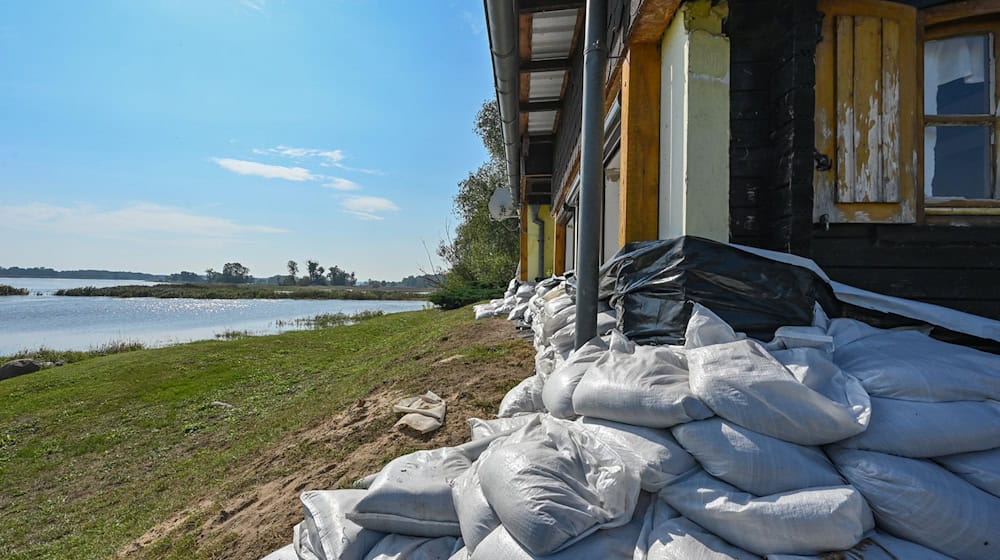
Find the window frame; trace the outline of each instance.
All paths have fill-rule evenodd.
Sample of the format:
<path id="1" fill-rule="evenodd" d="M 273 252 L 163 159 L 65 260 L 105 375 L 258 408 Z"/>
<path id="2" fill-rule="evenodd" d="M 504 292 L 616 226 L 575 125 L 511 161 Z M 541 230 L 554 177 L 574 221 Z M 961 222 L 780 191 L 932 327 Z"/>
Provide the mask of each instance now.
<path id="1" fill-rule="evenodd" d="M 922 10 L 919 15 L 918 60 L 917 107 L 918 107 L 916 139 L 918 165 L 916 170 L 918 178 L 915 191 L 917 206 L 925 216 L 951 216 L 1000 215 L 1000 82 L 1000 2 L 963 2 Z M 977 34 L 992 34 L 992 63 L 990 80 L 993 115 L 924 115 L 924 63 L 925 45 L 929 41 Z M 970 198 L 936 197 L 926 193 L 925 176 L 926 161 L 925 144 L 925 134 L 927 126 L 949 124 L 987 125 L 992 127 L 992 198 Z"/>

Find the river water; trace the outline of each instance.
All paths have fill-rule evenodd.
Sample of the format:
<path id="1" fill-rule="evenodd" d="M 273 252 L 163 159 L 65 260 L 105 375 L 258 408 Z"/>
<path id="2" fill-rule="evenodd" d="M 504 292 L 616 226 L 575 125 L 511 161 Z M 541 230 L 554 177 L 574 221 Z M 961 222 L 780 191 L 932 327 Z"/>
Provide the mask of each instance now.
<path id="1" fill-rule="evenodd" d="M 0 355 L 9 355 L 21 350 L 43 347 L 61 350 L 85 350 L 115 341 L 138 341 L 152 347 L 212 338 L 226 331 L 248 331 L 254 334 L 271 334 L 304 327 L 286 323 L 327 313 L 355 314 L 361 311 L 380 310 L 386 313 L 424 309 L 428 304 L 422 301 L 302 300 L 217 300 L 54 296 L 57 289 L 88 286 L 105 287 L 109 286 L 151 284 L 147 282 L 122 280 L 0 278 L 0 283 L 28 289 L 32 295 L 0 297 Z"/>

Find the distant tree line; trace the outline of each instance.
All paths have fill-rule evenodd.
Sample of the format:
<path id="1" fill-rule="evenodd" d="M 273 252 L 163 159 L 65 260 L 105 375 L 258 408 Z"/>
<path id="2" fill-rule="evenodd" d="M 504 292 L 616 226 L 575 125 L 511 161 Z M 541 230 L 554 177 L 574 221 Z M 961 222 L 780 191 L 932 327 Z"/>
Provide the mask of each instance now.
<path id="1" fill-rule="evenodd" d="M 300 278 L 297 276 L 299 272 L 299 264 L 293 260 L 288 260 L 286 267 L 289 273 L 285 282 L 290 285 L 319 285 L 342 286 L 355 286 L 358 282 L 354 271 L 349 272 L 336 265 L 327 268 L 320 265 L 318 261 L 312 260 L 306 260 L 306 275 Z"/>

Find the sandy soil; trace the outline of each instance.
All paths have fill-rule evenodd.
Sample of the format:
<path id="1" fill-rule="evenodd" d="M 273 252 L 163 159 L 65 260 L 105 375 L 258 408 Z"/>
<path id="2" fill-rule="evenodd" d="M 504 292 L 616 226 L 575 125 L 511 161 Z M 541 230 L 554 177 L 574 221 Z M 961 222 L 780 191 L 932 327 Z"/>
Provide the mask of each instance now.
<path id="1" fill-rule="evenodd" d="M 385 384 L 353 403 L 346 411 L 284 438 L 281 444 L 260 455 L 256 460 L 228 476 L 223 487 L 238 491 L 207 490 L 203 501 L 163 522 L 119 551 L 119 557 L 142 558 L 148 546 L 163 538 L 187 534 L 196 537 L 199 549 L 211 550 L 214 558 L 257 559 L 292 540 L 292 527 L 303 519 L 298 495 L 305 490 L 349 487 L 356 479 L 379 470 L 389 459 L 416 450 L 461 444 L 469 439 L 468 417 L 492 417 L 505 392 L 532 372 L 534 353 L 529 341 L 519 339 L 511 323 L 498 319 L 471 323 L 441 339 L 426 353 L 409 355 L 401 359 L 419 361 L 426 372 L 401 385 Z M 393 425 L 399 415 L 392 412 L 392 405 L 402 397 L 432 390 L 449 403 L 444 427 L 426 436 L 398 431 Z M 508 342 L 510 350 L 490 359 L 463 356 L 458 350 L 473 344 L 494 345 Z"/>

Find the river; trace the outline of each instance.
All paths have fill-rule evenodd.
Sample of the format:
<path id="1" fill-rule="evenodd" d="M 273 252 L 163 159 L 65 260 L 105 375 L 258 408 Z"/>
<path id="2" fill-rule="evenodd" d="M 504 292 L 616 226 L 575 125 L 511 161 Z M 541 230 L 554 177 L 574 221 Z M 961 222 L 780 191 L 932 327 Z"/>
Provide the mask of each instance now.
<path id="1" fill-rule="evenodd" d="M 0 297 L 0 355 L 9 355 L 21 350 L 43 347 L 60 350 L 84 350 L 117 341 L 137 341 L 152 347 L 212 338 L 227 331 L 247 331 L 253 334 L 271 334 L 304 327 L 289 322 L 328 313 L 354 314 L 361 311 L 378 310 L 389 313 L 422 309 L 430 304 L 424 301 L 326 300 L 224 300 L 88 297 L 54 296 L 57 289 L 88 286 L 105 287 L 110 286 L 152 284 L 148 282 L 121 280 L 0 278 L 0 283 L 28 289 L 32 295 Z"/>

